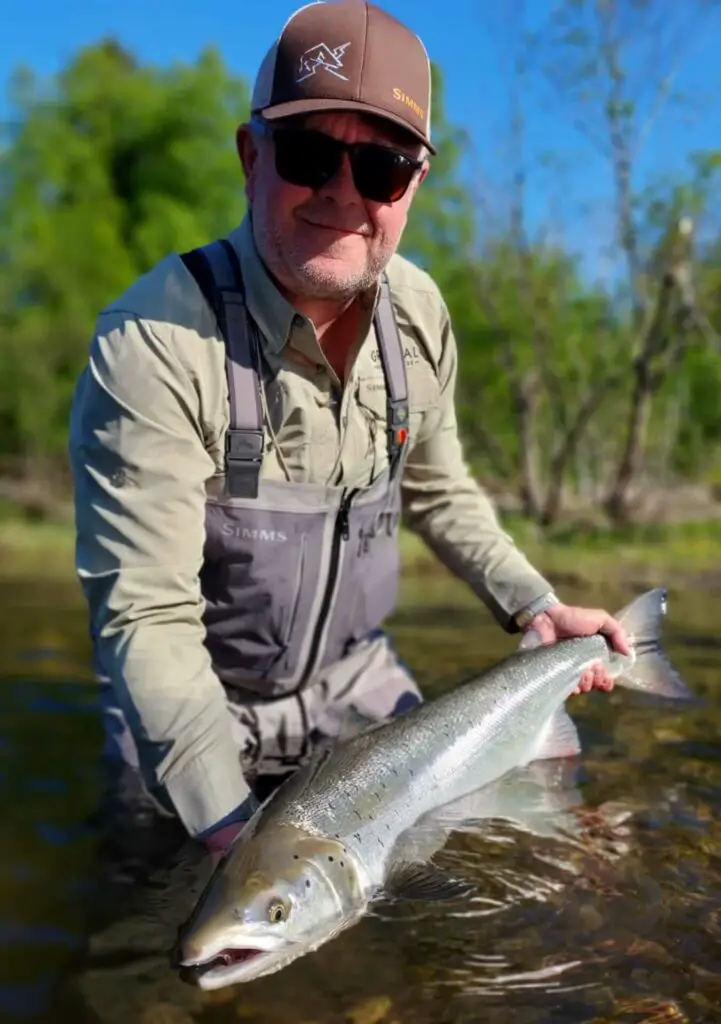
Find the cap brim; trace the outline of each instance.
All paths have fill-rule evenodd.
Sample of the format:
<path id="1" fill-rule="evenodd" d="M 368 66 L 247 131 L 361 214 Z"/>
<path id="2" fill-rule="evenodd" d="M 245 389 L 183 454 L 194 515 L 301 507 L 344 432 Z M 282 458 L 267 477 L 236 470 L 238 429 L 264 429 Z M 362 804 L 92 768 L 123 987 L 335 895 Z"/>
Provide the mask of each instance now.
<path id="1" fill-rule="evenodd" d="M 322 111 L 349 110 L 372 115 L 391 122 L 400 127 L 423 143 L 432 155 L 436 155 L 436 149 L 428 138 L 421 132 L 400 116 L 390 113 L 386 110 L 358 100 L 336 100 L 325 98 L 307 98 L 274 105 L 258 110 L 265 120 L 272 121 L 303 114 Z"/>

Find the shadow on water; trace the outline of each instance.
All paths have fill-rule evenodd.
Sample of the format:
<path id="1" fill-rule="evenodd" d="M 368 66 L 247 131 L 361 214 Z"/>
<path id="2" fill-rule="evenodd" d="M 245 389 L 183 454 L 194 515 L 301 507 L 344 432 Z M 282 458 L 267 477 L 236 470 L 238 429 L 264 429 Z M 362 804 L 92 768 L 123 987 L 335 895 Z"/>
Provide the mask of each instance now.
<path id="1" fill-rule="evenodd" d="M 683 710 L 625 692 L 576 698 L 570 706 L 583 740 L 581 787 L 591 832 L 582 848 L 533 838 L 455 836 L 438 858 L 477 881 L 480 895 L 465 904 L 378 908 L 359 925 L 280 973 L 239 988 L 208 994 L 184 984 L 168 968 L 167 955 L 174 928 L 201 888 L 207 864 L 158 874 L 166 888 L 137 884 L 137 872 L 150 855 L 160 867 L 178 843 L 178 833 L 134 835 L 110 879 L 104 866 L 107 850 L 92 819 L 100 793 L 98 762 L 101 739 L 82 608 L 75 589 L 35 585 L 0 585 L 0 897 L 0 1021 L 179 1024 L 249 1020 L 270 1024 L 512 1022 L 519 1024 L 708 1022 L 721 1020 L 721 710 L 716 695 L 721 675 L 718 597 L 676 599 L 670 606 L 667 649 L 704 706 Z M 462 586 L 423 577 L 422 586 L 410 580 L 392 629 L 399 649 L 430 694 L 506 655 L 514 645 Z M 594 808 L 631 800 L 636 812 L 622 827 L 594 826 Z M 604 603 L 618 609 L 631 594 L 604 594 Z M 101 892 L 91 883 L 105 870 Z"/>

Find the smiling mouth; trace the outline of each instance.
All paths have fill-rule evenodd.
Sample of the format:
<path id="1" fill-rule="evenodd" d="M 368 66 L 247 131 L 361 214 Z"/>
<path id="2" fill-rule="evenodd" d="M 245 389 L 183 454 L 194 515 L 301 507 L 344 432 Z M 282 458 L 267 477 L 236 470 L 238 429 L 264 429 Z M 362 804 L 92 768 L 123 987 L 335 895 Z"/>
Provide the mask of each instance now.
<path id="1" fill-rule="evenodd" d="M 306 218 L 305 223 L 310 226 L 315 228 L 346 235 L 362 235 L 363 232 L 353 228 L 317 222 Z"/>
<path id="2" fill-rule="evenodd" d="M 205 975 L 218 970 L 222 971 L 251 962 L 268 951 L 249 948 L 229 948 L 223 950 L 208 960 L 197 963 L 184 962 L 180 964 L 180 973 L 181 979 L 190 982 L 197 982 Z"/>

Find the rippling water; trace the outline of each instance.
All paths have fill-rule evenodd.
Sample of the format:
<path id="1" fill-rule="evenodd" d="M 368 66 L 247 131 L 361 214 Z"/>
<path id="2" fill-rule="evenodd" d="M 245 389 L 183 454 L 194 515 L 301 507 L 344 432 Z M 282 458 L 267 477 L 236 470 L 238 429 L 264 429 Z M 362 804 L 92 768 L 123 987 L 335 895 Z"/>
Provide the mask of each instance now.
<path id="1" fill-rule="evenodd" d="M 455 835 L 438 859 L 477 881 L 479 895 L 464 905 L 380 906 L 359 925 L 277 975 L 231 990 L 205 994 L 180 982 L 166 965 L 173 899 L 162 915 L 146 913 L 144 891 L 119 887 L 105 906 L 89 884 L 97 868 L 98 839 L 89 822 L 99 796 L 97 761 L 101 740 L 88 657 L 84 615 L 75 587 L 0 585 L 0 949 L 0 1020 L 160 1024 L 239 1021 L 372 1024 L 438 1024 L 482 1021 L 521 1024 L 712 1022 L 721 1021 L 721 709 L 717 695 L 721 679 L 721 593 L 672 592 L 666 646 L 692 689 L 704 699 L 698 707 L 682 709 L 622 691 L 576 698 L 569 703 L 583 742 L 580 782 L 589 833 L 581 846 L 498 832 L 492 839 Z M 428 692 L 436 692 L 508 653 L 513 644 L 460 585 L 429 577 L 408 582 L 403 606 L 392 626 L 398 646 Z M 632 594 L 603 590 L 577 599 L 619 608 Z M 621 824 L 614 820 L 614 807 L 631 804 L 634 814 Z M 185 901 L 194 891 L 181 884 Z"/>

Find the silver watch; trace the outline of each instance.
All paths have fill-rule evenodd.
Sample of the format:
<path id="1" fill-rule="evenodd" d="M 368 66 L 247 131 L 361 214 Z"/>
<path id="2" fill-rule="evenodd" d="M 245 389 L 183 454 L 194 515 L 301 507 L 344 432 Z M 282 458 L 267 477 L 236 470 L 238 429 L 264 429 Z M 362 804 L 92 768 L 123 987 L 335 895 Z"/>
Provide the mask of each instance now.
<path id="1" fill-rule="evenodd" d="M 522 630 L 540 613 L 555 605 L 560 603 L 560 599 L 551 591 L 536 599 L 514 616 L 517 626 Z"/>

